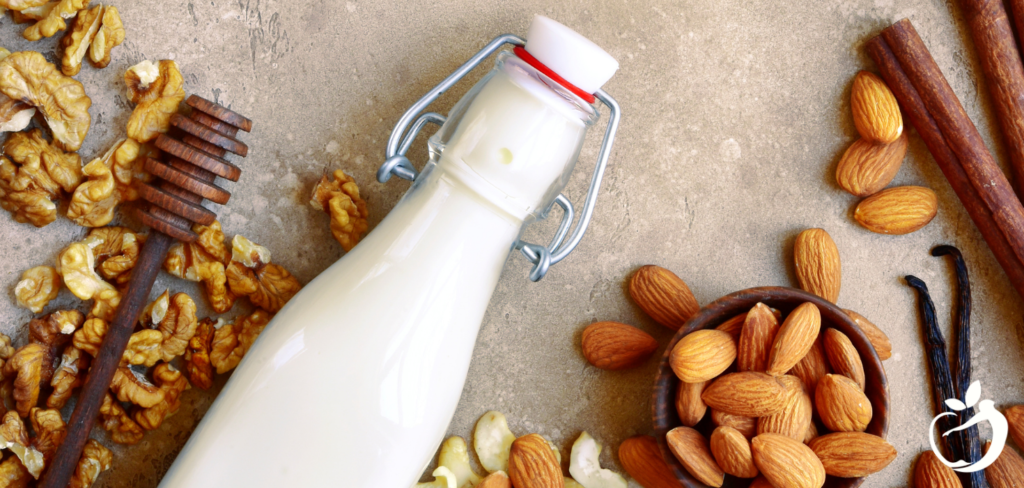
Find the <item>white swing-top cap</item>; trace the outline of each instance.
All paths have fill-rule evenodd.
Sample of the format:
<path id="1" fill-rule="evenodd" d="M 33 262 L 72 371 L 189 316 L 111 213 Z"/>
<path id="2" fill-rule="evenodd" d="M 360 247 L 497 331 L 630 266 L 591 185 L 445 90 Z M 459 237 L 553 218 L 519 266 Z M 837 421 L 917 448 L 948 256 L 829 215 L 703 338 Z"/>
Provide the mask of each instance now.
<path id="1" fill-rule="evenodd" d="M 593 42 L 564 25 L 544 16 L 536 15 L 529 28 L 525 50 L 539 61 L 570 83 L 587 93 L 593 93 L 600 89 L 613 75 L 618 68 L 618 62 L 609 54 Z"/>

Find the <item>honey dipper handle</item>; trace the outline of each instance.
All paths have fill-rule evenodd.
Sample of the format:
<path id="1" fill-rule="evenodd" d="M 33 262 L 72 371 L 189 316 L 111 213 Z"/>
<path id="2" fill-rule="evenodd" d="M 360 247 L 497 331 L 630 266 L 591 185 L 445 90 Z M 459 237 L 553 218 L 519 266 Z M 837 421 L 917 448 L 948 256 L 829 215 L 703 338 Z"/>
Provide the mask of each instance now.
<path id="1" fill-rule="evenodd" d="M 96 419 L 98 412 L 143 307 L 150 294 L 153 283 L 166 254 L 174 239 L 160 232 L 153 231 L 143 246 L 139 260 L 133 270 L 127 293 L 123 296 L 101 346 L 93 362 L 68 425 L 67 437 L 58 449 L 47 469 L 39 487 L 44 488 L 64 488 L 68 486 Z"/>

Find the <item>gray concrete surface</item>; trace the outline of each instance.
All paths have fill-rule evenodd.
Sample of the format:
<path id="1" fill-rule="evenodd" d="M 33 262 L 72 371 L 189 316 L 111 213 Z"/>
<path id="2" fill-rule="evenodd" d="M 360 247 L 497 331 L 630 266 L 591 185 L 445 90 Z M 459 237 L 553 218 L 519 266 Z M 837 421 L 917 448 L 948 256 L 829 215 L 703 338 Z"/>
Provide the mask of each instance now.
<path id="1" fill-rule="evenodd" d="M 861 47 L 866 39 L 898 18 L 911 18 L 989 145 L 1005 160 L 979 65 L 955 3 L 918 0 L 783 1 L 773 2 L 708 1 L 494 2 L 237 0 L 117 2 L 129 34 L 105 71 L 86 66 L 79 76 L 93 100 L 93 127 L 80 153 L 87 162 L 122 135 L 130 112 L 121 81 L 122 70 L 144 59 L 170 58 L 180 63 L 188 92 L 215 99 L 251 116 L 256 122 L 240 183 L 227 185 L 235 197 L 219 214 L 228 235 L 242 234 L 271 248 L 275 260 L 306 283 L 343 254 L 328 232 L 328 218 L 305 204 L 312 186 L 322 172 L 339 167 L 355 176 L 370 207 L 371 227 L 381 220 L 409 185 L 400 181 L 381 186 L 373 179 L 392 125 L 410 104 L 493 37 L 506 31 L 524 35 L 533 14 L 550 15 L 596 41 L 620 61 L 621 69 L 605 88 L 623 106 L 623 122 L 590 232 L 575 253 L 538 284 L 527 281 L 528 264 L 517 255 L 510 259 L 481 328 L 468 381 L 449 434 L 468 437 L 477 418 L 491 408 L 506 413 L 516 434 L 538 432 L 551 438 L 567 456 L 573 439 L 584 429 L 608 446 L 601 461 L 618 470 L 617 446 L 626 437 L 650 432 L 650 390 L 656 361 L 626 372 L 603 372 L 587 365 L 579 352 L 580 331 L 593 320 L 616 320 L 639 326 L 666 344 L 672 332 L 652 322 L 626 297 L 623 281 L 637 266 L 656 262 L 684 277 L 702 304 L 733 291 L 756 285 L 793 285 L 791 246 L 795 235 L 807 226 L 827 228 L 841 249 L 844 273 L 840 305 L 858 310 L 881 326 L 893 340 L 893 358 L 886 362 L 893 404 L 889 438 L 899 451 L 898 459 L 865 486 L 892 487 L 908 484 L 911 463 L 925 447 L 932 410 L 914 297 L 898 277 L 912 272 L 929 282 L 948 335 L 952 267 L 927 253 L 936 243 L 958 244 L 967 256 L 974 285 L 974 365 L 985 397 L 1001 406 L 1024 402 L 1023 305 L 919 139 L 912 133 L 910 152 L 894 183 L 927 185 L 939 194 L 939 217 L 922 231 L 903 237 L 872 235 L 850 218 L 856 199 L 839 190 L 832 175 L 844 148 L 856 138 L 847 100 L 855 72 L 874 68 Z M 17 223 L 0 211 L 0 283 L 7 296 L 0 303 L 0 330 L 24 341 L 29 312 L 14 305 L 13 288 L 24 268 L 53 263 L 58 250 L 87 232 L 64 218 L 41 230 Z M 113 470 L 102 477 L 99 486 L 154 486 L 214 397 L 212 392 L 186 391 L 183 410 L 137 446 L 117 447 Z M 31 44 L 19 38 L 20 29 L 5 18 L 0 24 L 0 45 L 12 50 L 37 49 L 56 60 L 56 38 Z M 597 136 L 590 139 L 566 194 L 578 201 L 583 197 L 597 150 Z M 162 274 L 154 290 L 197 291 L 191 285 Z M 470 83 L 445 95 L 435 107 L 446 112 Z M 65 290 L 49 309 L 84 306 Z M 530 236 L 549 235 L 550 223 L 529 231 Z M 412 159 L 422 162 L 426 153 L 419 144 Z"/>

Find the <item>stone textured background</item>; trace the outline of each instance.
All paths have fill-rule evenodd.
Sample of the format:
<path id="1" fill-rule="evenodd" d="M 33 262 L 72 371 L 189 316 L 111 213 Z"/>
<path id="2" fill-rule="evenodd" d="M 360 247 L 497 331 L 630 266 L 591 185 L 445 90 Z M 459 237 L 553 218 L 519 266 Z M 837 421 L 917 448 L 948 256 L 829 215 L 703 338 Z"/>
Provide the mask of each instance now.
<path id="1" fill-rule="evenodd" d="M 533 14 L 544 14 L 569 25 L 607 49 L 622 65 L 605 89 L 621 103 L 624 116 L 591 229 L 575 253 L 538 284 L 527 281 L 528 265 L 520 256 L 512 256 L 483 323 L 468 380 L 449 434 L 469 437 L 476 419 L 490 408 L 505 412 L 515 433 L 541 432 L 563 448 L 563 457 L 583 429 L 607 445 L 601 462 L 618 470 L 617 447 L 628 436 L 650 433 L 650 388 L 657 360 L 627 372 L 603 372 L 587 365 L 578 350 L 581 330 L 595 320 L 614 320 L 636 325 L 667 344 L 672 332 L 650 321 L 625 295 L 624 281 L 637 266 L 653 263 L 670 268 L 686 280 L 702 304 L 733 291 L 757 285 L 793 285 L 792 240 L 805 227 L 824 227 L 835 239 L 842 255 L 844 275 L 840 305 L 860 311 L 886 331 L 893 341 L 893 358 L 885 363 L 891 387 L 890 440 L 901 454 L 866 486 L 906 486 L 912 462 L 927 446 L 926 431 L 932 412 L 914 295 L 899 277 L 911 272 L 929 282 L 948 337 L 952 266 L 927 252 L 940 242 L 959 245 L 967 257 L 974 284 L 974 376 L 998 406 L 1024 402 L 1022 304 L 920 140 L 911 130 L 911 150 L 894 184 L 921 184 L 937 191 L 940 203 L 938 218 L 922 231 L 903 237 L 872 235 L 850 218 L 857 200 L 838 189 L 833 174 L 843 150 L 856 138 L 848 103 L 851 81 L 857 70 L 874 68 L 862 49 L 863 42 L 896 19 L 911 18 L 965 107 L 1001 160 L 1005 160 L 978 62 L 955 3 L 919 0 L 781 1 L 764 4 L 727 0 L 566 2 L 469 0 L 461 2 L 282 0 L 116 1 L 129 35 L 105 71 L 85 67 L 79 76 L 93 100 L 93 128 L 80 153 L 88 162 L 122 135 L 131 109 L 123 94 L 122 71 L 143 59 L 174 58 L 180 65 L 189 91 L 221 102 L 255 119 L 255 130 L 241 138 L 252 147 L 229 205 L 218 210 L 227 235 L 242 234 L 271 248 L 274 259 L 306 283 L 343 254 L 328 232 L 328 218 L 306 205 L 311 187 L 324 171 L 341 168 L 355 176 L 370 207 L 372 228 L 397 201 L 409 183 L 379 184 L 373 179 L 392 125 L 409 105 L 497 34 L 508 32 L 524 35 Z M 87 233 L 64 218 L 42 229 L 16 223 L 1 211 L 0 330 L 24 342 L 29 312 L 14 305 L 13 288 L 24 268 L 53 263 L 58 250 Z M 155 486 L 212 399 L 212 392 L 186 391 L 184 409 L 135 447 L 115 446 L 115 468 L 101 479 L 100 486 Z M 29 44 L 6 16 L 0 23 L 0 45 L 13 50 L 36 49 L 56 60 L 56 38 Z M 594 131 L 566 194 L 578 202 L 585 194 L 601 131 Z M 153 291 L 188 291 L 199 296 L 191 285 L 162 274 Z M 468 81 L 437 101 L 435 109 L 444 113 L 470 85 Z M 84 306 L 65 290 L 49 309 Z M 552 223 L 528 231 L 533 238 L 550 235 Z M 426 159 L 422 142 L 412 154 L 414 162 Z"/>

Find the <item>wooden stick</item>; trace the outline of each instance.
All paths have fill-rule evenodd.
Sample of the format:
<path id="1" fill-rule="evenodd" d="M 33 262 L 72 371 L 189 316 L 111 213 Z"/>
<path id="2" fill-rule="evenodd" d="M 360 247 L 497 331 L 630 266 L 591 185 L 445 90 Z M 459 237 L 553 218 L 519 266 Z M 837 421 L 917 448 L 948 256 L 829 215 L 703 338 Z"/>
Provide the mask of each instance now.
<path id="1" fill-rule="evenodd" d="M 965 172 L 958 158 L 950 149 L 942 132 L 926 108 L 922 99 L 907 77 L 896 58 L 883 38 L 879 36 L 868 41 L 866 48 L 869 55 L 879 67 L 881 75 L 895 95 L 909 121 L 915 128 L 923 140 L 955 192 L 1020 296 L 1024 299 L 1024 266 L 997 225 L 991 213 Z"/>
<path id="2" fill-rule="evenodd" d="M 990 93 L 993 99 L 997 118 L 1006 142 L 1012 169 L 1019 192 L 1024 190 L 1024 116 L 1024 67 L 1014 39 L 1011 24 L 1001 0 L 961 0 L 960 3 L 973 38 Z"/>
<path id="3" fill-rule="evenodd" d="M 43 478 L 44 484 L 53 479 L 68 480 L 78 464 L 78 457 L 88 440 L 104 396 L 121 360 L 122 355 L 133 332 L 139 316 L 151 291 L 153 283 L 173 239 L 165 234 L 153 231 L 143 246 L 137 265 L 133 268 L 129 287 L 119 306 L 90 369 L 69 422 L 68 434 L 60 447 L 61 451 L 76 453 L 72 459 L 62 460 L 56 455 Z"/>

